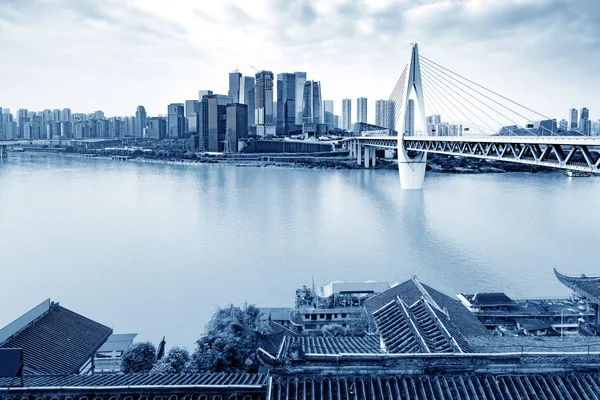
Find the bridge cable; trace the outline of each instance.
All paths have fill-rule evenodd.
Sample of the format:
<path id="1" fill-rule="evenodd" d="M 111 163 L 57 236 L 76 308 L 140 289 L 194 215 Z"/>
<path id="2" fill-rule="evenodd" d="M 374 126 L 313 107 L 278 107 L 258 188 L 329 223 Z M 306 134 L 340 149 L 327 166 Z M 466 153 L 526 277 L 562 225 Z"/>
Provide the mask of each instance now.
<path id="1" fill-rule="evenodd" d="M 439 104 L 438 99 L 435 91 L 431 90 L 428 82 L 422 79 L 422 83 L 425 87 L 429 93 L 429 96 L 442 112 L 442 108 Z M 482 128 L 478 125 L 473 122 L 466 114 L 462 112 L 460 108 L 454 106 L 458 113 L 462 115 L 470 124 L 472 126 L 478 129 L 482 134 L 486 134 Z M 457 122 L 462 122 L 453 111 L 452 113 L 457 120 Z M 423 74 L 421 78 L 424 78 Z"/>
<path id="2" fill-rule="evenodd" d="M 472 94 L 463 89 L 461 89 L 456 85 L 451 82 L 445 77 L 439 74 L 443 74 L 476 93 L 497 104 L 515 114 L 523 118 L 527 121 L 531 121 L 533 120 L 509 108 L 495 100 L 460 81 L 438 69 L 434 66 L 430 65 L 429 66 L 426 61 L 422 64 L 427 66 L 426 70 L 427 70 L 437 77 L 465 93 L 490 109 L 515 125 L 520 128 L 528 131 L 531 135 L 533 133 L 520 124 L 498 111 L 493 107 L 479 99 Z M 552 135 L 556 135 L 556 133 L 540 124 L 539 128 L 547 131 Z M 500 123 L 494 119 L 494 121 L 500 124 L 502 129 L 505 124 Z M 486 114 L 489 118 L 493 119 L 493 118 Z M 525 106 L 520 106 L 522 107 L 527 109 Z M 482 110 L 478 109 L 478 110 L 483 112 Z M 535 114 L 542 115 L 537 113 Z M 543 117 L 549 119 L 549 118 Z"/>
<path id="3" fill-rule="evenodd" d="M 396 124 L 399 118 L 399 113 L 401 113 L 401 108 L 404 95 L 404 87 L 406 82 L 407 76 L 406 78 L 407 73 L 408 65 L 406 65 L 399 79 L 398 80 L 396 85 L 390 96 L 388 101 L 392 101 L 394 105 L 394 125 Z"/>
<path id="4" fill-rule="evenodd" d="M 550 120 L 552 119 L 516 102 L 489 89 L 472 81 L 465 77 L 444 67 L 425 57 L 420 56 L 420 58 L 440 68 L 461 78 L 473 84 L 506 100 L 525 109 L 538 115 L 546 119 Z"/>
<path id="5" fill-rule="evenodd" d="M 444 89 L 440 87 L 440 93 L 448 103 L 451 103 L 449 99 L 445 96 L 443 92 L 444 92 L 448 94 L 452 97 L 454 101 L 458 102 L 464 108 L 464 104 L 450 93 L 449 93 Z M 491 126 L 484 120 L 476 114 L 472 114 L 478 119 L 485 125 L 493 132 L 495 132 L 495 129 Z M 476 108 L 491 119 L 494 119 L 491 117 L 468 100 L 459 94 L 459 96 L 469 103 L 471 105 Z M 430 79 L 426 76 L 422 75 L 422 78 L 425 78 L 428 83 Z M 434 85 L 431 82 L 430 85 Z M 502 125 L 501 122 L 500 125 Z"/>
<path id="6" fill-rule="evenodd" d="M 435 109 L 439 112 L 434 112 L 431 110 L 431 114 L 442 114 L 442 112 L 448 114 L 452 114 L 456 121 L 460 123 L 460 118 L 455 114 L 453 110 L 449 108 L 447 109 L 441 106 L 440 105 L 434 91 L 422 80 L 422 84 L 424 89 L 424 93 L 424 97 L 431 99 L 437 108 Z M 425 96 L 425 93 L 427 93 L 427 96 Z M 426 104 L 430 104 L 427 101 Z"/>

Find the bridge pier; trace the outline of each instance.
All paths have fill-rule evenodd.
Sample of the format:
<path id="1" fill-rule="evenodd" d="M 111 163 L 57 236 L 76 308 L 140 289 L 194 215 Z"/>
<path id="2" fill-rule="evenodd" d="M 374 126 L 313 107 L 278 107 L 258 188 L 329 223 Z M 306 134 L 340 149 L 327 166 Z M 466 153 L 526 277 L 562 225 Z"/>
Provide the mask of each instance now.
<path id="1" fill-rule="evenodd" d="M 364 147 L 359 144 L 361 143 L 357 143 L 356 150 L 357 163 L 360 164 L 361 164 L 362 160 L 362 147 Z"/>
<path id="2" fill-rule="evenodd" d="M 7 150 L 7 145 L 0 145 L 0 160 L 2 160 L 6 159 L 8 155 Z"/>
<path id="3" fill-rule="evenodd" d="M 419 152 L 412 160 L 408 155 L 403 143 L 405 142 L 401 139 L 398 146 L 398 164 L 401 188 L 408 190 L 418 190 L 423 188 L 426 166 L 426 162 L 427 156 L 425 152 Z"/>
<path id="4" fill-rule="evenodd" d="M 365 168 L 369 168 L 370 167 L 371 157 L 371 147 L 367 146 L 365 146 L 364 159 L 364 166 Z"/>

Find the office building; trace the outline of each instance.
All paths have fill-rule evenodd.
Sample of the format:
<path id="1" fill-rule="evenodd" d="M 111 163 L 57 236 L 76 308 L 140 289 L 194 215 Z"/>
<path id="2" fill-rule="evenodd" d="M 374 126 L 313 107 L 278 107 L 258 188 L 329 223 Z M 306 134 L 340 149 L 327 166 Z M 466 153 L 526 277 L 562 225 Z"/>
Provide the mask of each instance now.
<path id="1" fill-rule="evenodd" d="M 343 129 L 349 132 L 352 131 L 352 111 L 351 113 L 352 108 L 351 99 L 343 99 L 342 102 L 342 124 L 341 129 Z"/>
<path id="2" fill-rule="evenodd" d="M 245 76 L 241 79 L 240 92 L 240 103 L 248 105 L 248 126 L 251 126 L 255 124 L 255 78 L 250 76 Z"/>
<path id="3" fill-rule="evenodd" d="M 18 134 L 19 139 L 24 137 L 24 131 L 25 123 L 29 121 L 29 119 L 28 114 L 29 114 L 27 109 L 18 109 L 17 112 Z"/>
<path id="4" fill-rule="evenodd" d="M 569 110 L 570 118 L 570 124 L 569 128 L 572 129 L 577 129 L 578 127 L 578 110 L 574 108 L 573 108 Z"/>
<path id="5" fill-rule="evenodd" d="M 224 146 L 224 152 L 229 153 L 237 153 L 239 150 L 239 141 L 248 137 L 248 106 L 240 103 L 231 103 L 226 106 L 226 134 Z"/>
<path id="6" fill-rule="evenodd" d="M 297 126 L 301 126 L 303 122 L 303 106 L 304 86 L 306 82 L 306 72 L 295 72 L 295 102 L 296 112 L 295 123 Z"/>
<path id="7" fill-rule="evenodd" d="M 55 122 L 59 122 L 62 120 L 61 115 L 62 114 L 61 110 L 57 109 L 54 109 L 52 112 L 52 120 Z"/>
<path id="8" fill-rule="evenodd" d="M 200 109 L 200 102 L 197 100 L 186 100 L 185 105 L 185 128 L 186 136 L 193 134 L 198 134 L 198 117 Z"/>
<path id="9" fill-rule="evenodd" d="M 135 127 L 134 138 L 144 138 L 144 132 L 146 128 L 147 124 L 147 119 L 145 107 L 141 105 L 137 107 L 135 118 Z"/>
<path id="10" fill-rule="evenodd" d="M 591 130 L 586 128 L 588 127 L 589 125 L 591 129 L 591 124 L 586 123 L 589 121 L 589 111 L 587 108 L 583 107 L 580 111 L 579 120 L 579 126 L 578 124 L 579 131 L 585 135 L 589 135 L 591 134 Z"/>
<path id="11" fill-rule="evenodd" d="M 164 117 L 152 117 L 148 119 L 147 137 L 151 139 L 162 139 L 166 138 L 167 134 L 167 119 Z"/>
<path id="12" fill-rule="evenodd" d="M 255 76 L 256 81 L 255 94 L 255 121 L 256 125 L 261 125 L 274 126 L 273 115 L 273 73 L 270 71 L 258 71 Z"/>
<path id="13" fill-rule="evenodd" d="M 440 134 L 441 116 L 437 114 L 435 114 L 427 117 L 426 121 L 427 125 L 427 133 L 428 135 L 437 136 L 443 136 Z"/>
<path id="14" fill-rule="evenodd" d="M 227 115 L 226 108 L 227 104 L 231 104 L 231 100 L 229 96 L 221 95 L 211 95 L 207 97 L 208 115 L 207 121 L 208 125 L 208 136 L 207 151 L 212 152 L 223 152 L 226 133 L 226 119 Z"/>
<path id="15" fill-rule="evenodd" d="M 357 99 L 357 122 L 367 123 L 367 98 L 361 97 Z"/>
<path id="16" fill-rule="evenodd" d="M 565 131 L 569 129 L 569 124 L 567 120 L 563 119 L 561 119 L 559 123 L 559 131 Z"/>
<path id="17" fill-rule="evenodd" d="M 167 138 L 183 138 L 185 130 L 184 103 L 173 103 L 168 105 L 167 122 Z"/>
<path id="18" fill-rule="evenodd" d="M 317 124 L 322 123 L 321 114 L 322 116 L 321 105 L 322 103 L 320 81 L 306 81 L 304 86 L 303 105 L 303 123 L 315 123 Z"/>
<path id="19" fill-rule="evenodd" d="M 414 136 L 415 130 L 415 104 L 413 99 L 409 99 L 407 105 L 404 124 L 404 135 L 409 136 Z"/>
<path id="20" fill-rule="evenodd" d="M 229 73 L 229 86 L 228 95 L 234 103 L 240 103 L 240 90 L 241 86 L 242 74 L 236 71 Z"/>
<path id="21" fill-rule="evenodd" d="M 296 130 L 296 75 L 291 73 L 282 73 L 277 75 L 277 100 L 276 105 L 277 115 L 276 122 L 277 129 L 276 131 L 278 136 L 287 136 L 291 132 Z"/>
<path id="22" fill-rule="evenodd" d="M 99 110 L 94 112 L 94 118 L 99 119 L 104 119 L 105 117 L 105 115 L 103 111 Z"/>

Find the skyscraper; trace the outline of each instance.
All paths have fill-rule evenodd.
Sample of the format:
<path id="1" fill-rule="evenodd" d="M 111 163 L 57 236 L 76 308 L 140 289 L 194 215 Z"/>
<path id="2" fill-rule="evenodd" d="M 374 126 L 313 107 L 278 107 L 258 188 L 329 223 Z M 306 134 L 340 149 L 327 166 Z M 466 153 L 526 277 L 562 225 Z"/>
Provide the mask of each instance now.
<path id="1" fill-rule="evenodd" d="M 135 119 L 135 128 L 134 137 L 137 138 L 143 138 L 144 136 L 144 129 L 146 128 L 147 124 L 147 119 L 145 107 L 141 105 L 137 107 Z"/>
<path id="2" fill-rule="evenodd" d="M 240 98 L 239 102 L 248 106 L 248 126 L 251 126 L 255 124 L 255 78 L 250 76 L 245 76 L 241 79 L 240 92 Z"/>
<path id="3" fill-rule="evenodd" d="M 228 95 L 234 103 L 240 102 L 240 88 L 241 84 L 242 74 L 236 71 L 229 73 L 229 86 Z"/>
<path id="4" fill-rule="evenodd" d="M 319 81 L 306 81 L 304 86 L 303 105 L 303 125 L 307 123 L 312 124 L 318 124 L 322 123 L 321 117 L 322 109 L 321 89 Z"/>
<path id="5" fill-rule="evenodd" d="M 166 137 L 166 133 L 167 129 L 166 130 L 167 123 L 166 118 L 162 117 L 152 117 L 148 119 L 147 137 L 153 139 L 163 139 Z"/>
<path id="6" fill-rule="evenodd" d="M 360 122 L 367 123 L 367 98 L 361 97 L 357 99 L 357 122 Z"/>
<path id="7" fill-rule="evenodd" d="M 587 108 L 583 107 L 580 112 L 579 129 L 580 132 L 586 135 L 590 135 L 591 133 L 591 124 L 588 124 L 589 118 L 589 111 Z"/>
<path id="8" fill-rule="evenodd" d="M 256 110 L 255 112 L 256 116 L 255 121 L 257 125 L 273 125 L 273 73 L 270 71 L 258 71 L 255 76 L 256 81 L 255 104 Z"/>
<path id="9" fill-rule="evenodd" d="M 27 109 L 18 109 L 17 112 L 18 132 L 18 136 L 20 138 L 24 138 L 24 134 L 25 124 L 30 121 L 29 120 L 28 115 L 29 114 Z"/>
<path id="10" fill-rule="evenodd" d="M 248 137 L 248 124 L 247 120 L 248 112 L 248 105 L 237 103 L 231 103 L 226 106 L 226 134 L 224 146 L 224 151 L 228 153 L 238 153 L 238 144 L 239 140 Z"/>
<path id="11" fill-rule="evenodd" d="M 173 103 L 168 106 L 167 135 L 167 137 L 172 138 L 183 138 L 185 129 L 184 104 L 182 103 Z"/>
<path id="12" fill-rule="evenodd" d="M 207 97 L 208 107 L 208 146 L 207 150 L 211 152 L 222 152 L 224 149 L 224 142 L 226 134 L 226 106 L 232 102 L 229 96 L 219 95 L 211 95 Z"/>
<path id="13" fill-rule="evenodd" d="M 94 112 L 94 115 L 96 119 L 101 119 L 105 118 L 105 115 L 103 111 L 99 110 L 98 110 Z"/>
<path id="14" fill-rule="evenodd" d="M 64 121 L 68 121 L 73 122 L 71 109 L 67 108 L 64 108 L 62 111 L 61 116 L 61 120 Z"/>
<path id="15" fill-rule="evenodd" d="M 341 128 L 347 131 L 351 131 L 352 129 L 352 114 L 351 110 L 352 108 L 351 99 L 343 99 L 342 102 L 342 124 Z"/>
<path id="16" fill-rule="evenodd" d="M 414 116 L 415 108 L 415 104 L 413 99 L 409 99 L 407 104 L 407 108 L 405 116 L 404 130 L 404 134 L 408 136 L 414 136 L 414 123 L 415 119 Z"/>
<path id="17" fill-rule="evenodd" d="M 382 127 L 393 130 L 395 129 L 395 103 L 390 100 L 382 100 L 376 100 L 376 120 L 375 124 Z"/>
<path id="18" fill-rule="evenodd" d="M 199 91 L 199 110 L 197 124 L 198 122 L 198 130 L 199 142 L 198 147 L 199 151 L 208 151 L 208 97 L 214 93 L 211 91 Z"/>
<path id="19" fill-rule="evenodd" d="M 327 125 L 328 129 L 332 129 L 335 128 L 334 119 L 334 104 L 333 100 L 324 100 L 323 103 L 323 123 Z"/>
<path id="20" fill-rule="evenodd" d="M 186 134 L 197 134 L 198 124 L 198 116 L 200 108 L 200 102 L 197 100 L 186 100 L 185 105 L 185 130 Z"/>
<path id="21" fill-rule="evenodd" d="M 296 99 L 296 78 L 295 74 L 289 73 L 282 73 L 277 75 L 277 135 L 288 135 L 294 128 L 296 117 L 296 107 L 295 103 Z"/>
<path id="22" fill-rule="evenodd" d="M 572 129 L 577 129 L 578 125 L 578 110 L 574 108 L 573 108 L 569 110 L 570 117 L 570 121 L 569 128 Z"/>
<path id="23" fill-rule="evenodd" d="M 295 119 L 295 124 L 299 126 L 302 125 L 303 119 L 302 111 L 303 109 L 303 105 L 304 85 L 306 81 L 306 72 L 295 72 L 295 106 L 296 110 Z"/>

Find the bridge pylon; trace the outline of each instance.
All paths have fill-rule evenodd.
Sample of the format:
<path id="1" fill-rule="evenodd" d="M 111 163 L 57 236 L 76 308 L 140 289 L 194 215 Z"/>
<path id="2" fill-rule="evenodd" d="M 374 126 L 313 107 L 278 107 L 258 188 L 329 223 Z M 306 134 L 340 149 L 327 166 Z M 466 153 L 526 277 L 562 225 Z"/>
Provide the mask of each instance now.
<path id="1" fill-rule="evenodd" d="M 404 88 L 402 100 L 398 134 L 398 150 L 397 148 L 399 172 L 401 188 L 411 190 L 423 188 L 427 156 L 425 152 L 417 152 L 414 157 L 410 157 L 404 143 L 404 136 L 408 136 L 415 133 L 407 132 L 406 121 L 406 115 L 408 111 L 408 105 L 411 93 L 414 91 L 423 129 L 427 127 L 426 120 L 423 91 L 421 79 L 421 73 L 419 59 L 418 47 L 417 43 L 413 43 L 411 47 L 411 54 L 407 71 L 408 75 Z"/>

